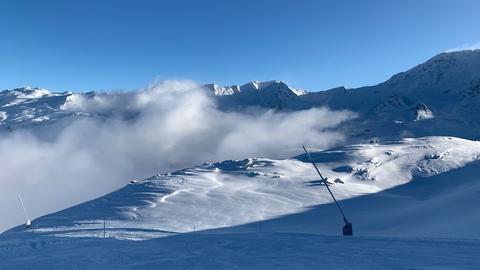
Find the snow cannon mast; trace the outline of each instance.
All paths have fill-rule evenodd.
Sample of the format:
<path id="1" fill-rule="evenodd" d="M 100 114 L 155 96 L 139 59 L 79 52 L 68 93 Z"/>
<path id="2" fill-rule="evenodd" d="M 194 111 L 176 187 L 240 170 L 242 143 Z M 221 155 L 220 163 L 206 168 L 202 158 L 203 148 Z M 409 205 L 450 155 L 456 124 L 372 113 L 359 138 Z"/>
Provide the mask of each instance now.
<path id="1" fill-rule="evenodd" d="M 338 209 L 342 216 L 345 223 L 345 224 L 342 231 L 344 236 L 353 236 L 353 227 L 352 223 L 348 221 L 340 205 L 333 194 L 325 178 L 323 177 L 310 154 L 307 150 L 305 146 L 303 146 L 303 148 L 308 158 L 312 164 L 319 176 L 324 185 L 333 199 Z"/>

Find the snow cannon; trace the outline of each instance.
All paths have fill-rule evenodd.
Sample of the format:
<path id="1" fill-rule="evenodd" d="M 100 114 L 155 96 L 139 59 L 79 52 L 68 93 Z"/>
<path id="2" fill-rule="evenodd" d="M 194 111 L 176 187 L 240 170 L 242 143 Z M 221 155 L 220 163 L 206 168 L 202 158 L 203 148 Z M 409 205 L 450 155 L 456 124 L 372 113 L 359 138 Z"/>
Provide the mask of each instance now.
<path id="1" fill-rule="evenodd" d="M 344 218 L 345 224 L 343 228 L 343 235 L 346 236 L 353 236 L 353 228 L 352 223 L 347 220 L 348 219 Z"/>
<path id="2" fill-rule="evenodd" d="M 320 177 L 321 180 L 324 185 L 328 191 L 335 203 L 344 220 L 345 224 L 343 228 L 343 235 L 346 236 L 353 236 L 353 228 L 352 223 L 349 222 L 346 217 L 343 211 L 331 190 L 326 179 L 323 176 L 315 163 L 315 162 L 308 151 L 304 145 L 303 148 L 306 154 L 314 168 Z"/>

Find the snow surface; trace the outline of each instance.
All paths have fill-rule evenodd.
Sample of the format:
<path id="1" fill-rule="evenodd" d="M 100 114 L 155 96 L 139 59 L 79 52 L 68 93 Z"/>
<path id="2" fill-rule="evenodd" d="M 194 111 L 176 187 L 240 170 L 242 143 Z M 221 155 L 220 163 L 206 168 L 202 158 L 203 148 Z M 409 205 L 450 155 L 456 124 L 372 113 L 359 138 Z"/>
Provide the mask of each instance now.
<path id="1" fill-rule="evenodd" d="M 480 246 L 477 240 L 375 238 L 356 237 L 352 238 L 295 233 L 257 233 L 223 234 L 191 233 L 139 242 L 131 241 L 121 241 L 110 238 L 104 239 L 94 239 L 88 238 L 74 239 L 44 237 L 40 238 L 8 238 L 0 242 L 0 269 L 174 269 L 477 269 L 480 264 Z"/>
<path id="2" fill-rule="evenodd" d="M 345 269 L 476 269 L 480 264 L 480 232 L 475 229 L 480 220 L 477 209 L 479 201 L 480 183 L 477 177 L 480 167 L 480 142 L 448 137 L 428 137 L 380 143 L 362 144 L 311 153 L 321 170 L 354 226 L 355 238 L 338 237 L 343 222 L 331 199 L 303 154 L 292 159 L 278 160 L 258 158 L 207 164 L 167 174 L 160 174 L 144 180 L 130 183 L 125 187 L 98 199 L 49 215 L 33 220 L 31 230 L 20 226 L 4 233 L 0 238 L 0 269 L 18 269 L 34 267 L 38 269 L 95 269 L 100 268 L 123 269 L 156 269 L 161 266 L 173 269 L 195 268 L 206 269 L 246 269 L 250 268 L 275 269 L 313 269 L 320 264 L 326 268 Z"/>
<path id="3" fill-rule="evenodd" d="M 160 174 L 139 182 L 134 182 L 121 189 L 101 198 L 34 220 L 32 232 L 53 234 L 57 236 L 76 237 L 97 237 L 103 229 L 103 221 L 107 220 L 111 237 L 141 240 L 170 234 L 229 227 L 261 221 L 276 219 L 282 216 L 304 212 L 309 208 L 332 203 L 331 198 L 320 182 L 310 163 L 306 162 L 303 155 L 294 159 L 276 160 L 258 158 L 207 164 L 166 174 Z M 462 167 L 480 158 L 480 143 L 451 137 L 428 137 L 417 139 L 409 139 L 381 144 L 362 144 L 313 153 L 313 157 L 319 164 L 319 168 L 332 184 L 332 189 L 339 200 L 346 200 L 369 194 L 375 194 L 408 183 L 415 177 L 430 177 Z M 394 229 L 396 235 L 403 234 L 410 236 L 447 237 L 462 235 L 480 237 L 478 232 L 452 232 L 454 227 L 443 224 L 446 228 L 417 234 L 415 230 L 399 228 Z M 290 231 L 290 226 L 299 232 L 331 233 L 336 235 L 342 221 L 338 218 L 336 224 L 327 223 L 331 229 L 317 225 L 288 224 L 280 230 Z M 363 224 L 357 234 L 380 236 L 389 231 L 391 224 Z M 471 225 L 472 221 L 480 221 L 475 215 L 471 221 L 465 214 L 465 226 Z M 388 210 L 392 212 L 405 210 L 401 205 Z M 334 212 L 328 215 L 334 217 L 339 215 Z M 404 207 L 411 207 L 407 200 Z M 151 230 L 151 235 L 147 232 L 142 229 Z M 352 208 L 352 216 L 357 214 Z M 434 181 L 431 190 L 436 188 Z"/>

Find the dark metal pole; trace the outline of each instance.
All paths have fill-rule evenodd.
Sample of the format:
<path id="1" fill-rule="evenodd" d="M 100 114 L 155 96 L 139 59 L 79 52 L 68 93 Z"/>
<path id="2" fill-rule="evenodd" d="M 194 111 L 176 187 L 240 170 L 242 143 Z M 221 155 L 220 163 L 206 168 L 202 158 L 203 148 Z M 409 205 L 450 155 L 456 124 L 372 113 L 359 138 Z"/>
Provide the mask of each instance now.
<path id="1" fill-rule="evenodd" d="M 303 146 L 303 148 L 305 152 L 310 160 L 310 161 L 316 170 L 324 184 L 334 201 L 342 215 L 345 223 L 347 224 L 349 223 L 343 211 L 328 185 L 327 181 L 325 180 L 319 170 L 310 154 L 307 150 L 305 146 Z"/>

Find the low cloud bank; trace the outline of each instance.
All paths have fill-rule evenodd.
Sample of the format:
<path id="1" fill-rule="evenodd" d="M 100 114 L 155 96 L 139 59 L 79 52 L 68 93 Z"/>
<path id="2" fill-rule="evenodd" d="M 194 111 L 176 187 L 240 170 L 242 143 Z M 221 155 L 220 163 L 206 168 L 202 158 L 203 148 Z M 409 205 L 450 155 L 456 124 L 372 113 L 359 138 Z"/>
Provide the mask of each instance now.
<path id="1" fill-rule="evenodd" d="M 343 140 L 342 134 L 333 130 L 339 124 L 354 117 L 352 113 L 344 111 L 335 112 L 322 108 L 287 113 L 271 111 L 261 111 L 244 113 L 219 111 L 216 107 L 214 99 L 203 89 L 195 83 L 187 81 L 168 81 L 140 91 L 97 95 L 93 98 L 76 94 L 63 109 L 81 111 L 94 115 L 111 115 L 111 117 L 94 117 L 73 121 L 69 125 L 49 130 L 55 135 L 53 140 L 41 139 L 26 130 L 0 136 L 0 178 L 2 186 L 0 190 L 0 232 L 25 220 L 16 193 L 21 193 L 32 218 L 100 196 L 122 186 L 132 179 L 142 179 L 159 172 L 166 172 L 207 162 L 254 157 L 280 158 L 298 154 L 302 145 L 318 148 L 326 148 Z"/>

